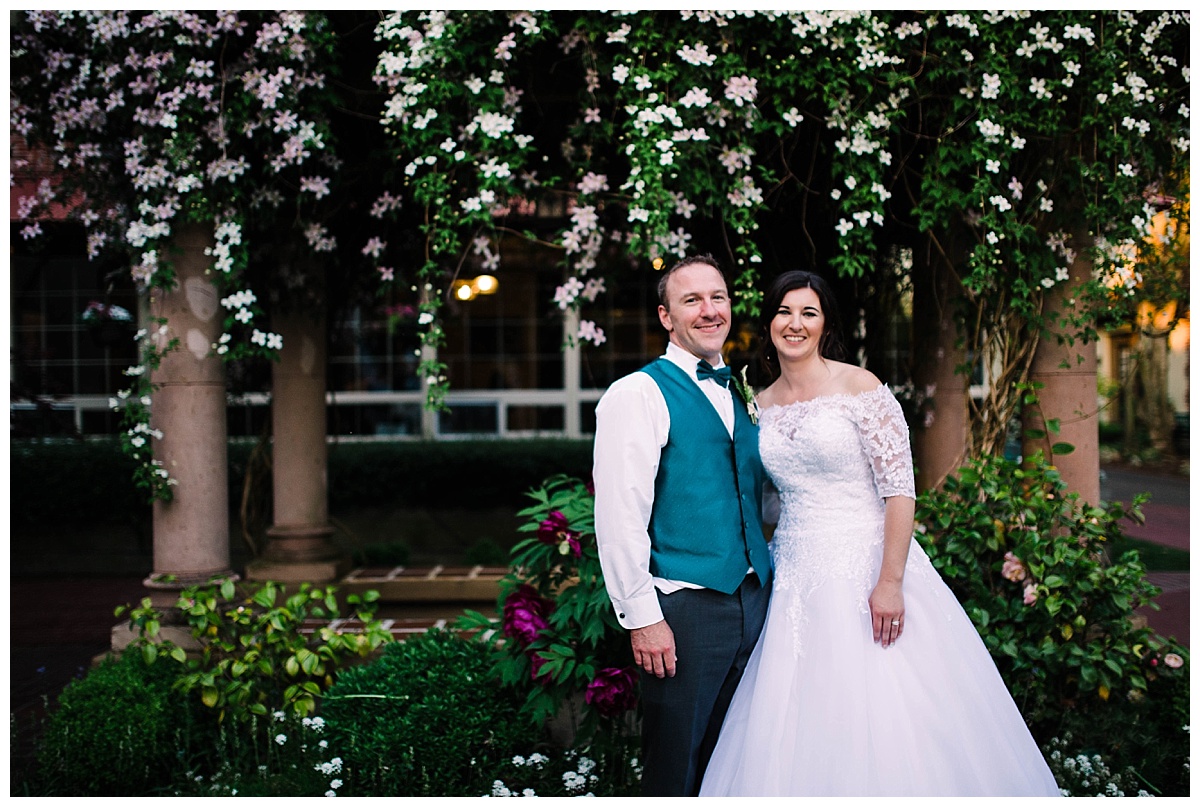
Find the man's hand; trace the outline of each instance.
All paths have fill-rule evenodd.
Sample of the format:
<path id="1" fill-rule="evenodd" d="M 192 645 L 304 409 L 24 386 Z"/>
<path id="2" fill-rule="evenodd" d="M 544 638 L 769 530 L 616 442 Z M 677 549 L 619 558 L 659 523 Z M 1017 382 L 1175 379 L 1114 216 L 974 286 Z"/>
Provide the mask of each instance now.
<path id="1" fill-rule="evenodd" d="M 676 650 L 673 632 L 664 619 L 647 627 L 630 630 L 631 642 L 635 663 L 648 672 L 660 678 L 674 676 L 676 669 Z"/>

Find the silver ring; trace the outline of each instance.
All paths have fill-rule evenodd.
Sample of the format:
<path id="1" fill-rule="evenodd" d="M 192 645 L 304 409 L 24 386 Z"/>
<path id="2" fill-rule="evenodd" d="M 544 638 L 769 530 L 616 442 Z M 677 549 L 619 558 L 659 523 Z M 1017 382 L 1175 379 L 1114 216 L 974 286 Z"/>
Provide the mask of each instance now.
<path id="1" fill-rule="evenodd" d="M 898 620 L 894 620 L 889 623 L 893 626 L 896 626 L 900 625 L 900 620 L 896 619 Z"/>

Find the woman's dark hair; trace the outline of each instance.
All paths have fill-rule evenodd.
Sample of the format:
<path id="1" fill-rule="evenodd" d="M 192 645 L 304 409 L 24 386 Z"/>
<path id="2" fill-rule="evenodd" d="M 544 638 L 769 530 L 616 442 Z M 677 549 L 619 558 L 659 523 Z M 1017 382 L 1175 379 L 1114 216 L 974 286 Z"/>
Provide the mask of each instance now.
<path id="1" fill-rule="evenodd" d="M 826 321 L 818 345 L 819 354 L 824 358 L 834 360 L 844 360 L 845 351 L 840 334 L 840 320 L 835 299 L 827 281 L 817 274 L 800 270 L 792 270 L 779 275 L 764 296 L 759 321 L 759 331 L 760 343 L 758 352 L 760 363 L 770 379 L 776 379 L 780 373 L 778 355 L 770 335 L 771 322 L 778 312 L 784 297 L 795 289 L 810 288 L 817 296 Z"/>

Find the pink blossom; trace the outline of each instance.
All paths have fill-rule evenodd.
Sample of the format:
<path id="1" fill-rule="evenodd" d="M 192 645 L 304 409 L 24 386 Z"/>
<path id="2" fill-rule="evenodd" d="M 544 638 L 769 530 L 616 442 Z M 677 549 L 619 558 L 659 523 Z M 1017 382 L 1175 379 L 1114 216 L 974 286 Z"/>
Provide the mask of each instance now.
<path id="1" fill-rule="evenodd" d="M 753 103 L 757 96 L 757 80 L 748 76 L 737 76 L 726 81 L 725 97 L 731 99 L 739 108 L 746 103 Z"/>
<path id="2" fill-rule="evenodd" d="M 386 242 L 382 241 L 379 237 L 372 237 L 367 243 L 362 250 L 362 254 L 374 258 L 378 258 L 386 248 Z"/>
<path id="3" fill-rule="evenodd" d="M 1168 653 L 1163 658 L 1164 663 L 1171 668 L 1179 668 L 1183 666 L 1183 660 L 1180 655 L 1173 653 Z"/>
<path id="4" fill-rule="evenodd" d="M 1005 558 L 1001 573 L 1003 577 L 1013 582 L 1019 582 L 1025 579 L 1027 575 L 1027 569 L 1024 563 L 1011 552 L 1006 552 Z"/>
<path id="5" fill-rule="evenodd" d="M 1025 605 L 1032 605 L 1037 601 L 1038 597 L 1036 583 L 1031 582 L 1024 587 L 1024 596 L 1023 601 Z"/>
<path id="6" fill-rule="evenodd" d="M 378 270 L 381 276 L 381 281 L 390 281 L 394 279 L 394 272 L 393 268 L 380 266 Z"/>

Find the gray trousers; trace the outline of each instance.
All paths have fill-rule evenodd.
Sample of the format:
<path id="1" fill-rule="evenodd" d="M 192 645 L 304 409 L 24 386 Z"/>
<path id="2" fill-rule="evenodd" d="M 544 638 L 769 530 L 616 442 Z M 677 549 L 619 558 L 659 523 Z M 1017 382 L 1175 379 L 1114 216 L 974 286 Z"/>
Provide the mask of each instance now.
<path id="1" fill-rule="evenodd" d="M 666 622 L 674 633 L 677 655 L 677 675 L 662 679 L 641 671 L 643 796 L 696 796 L 726 712 L 765 621 L 769 593 L 751 573 L 731 596 L 708 589 L 682 589 L 658 596 Z"/>

